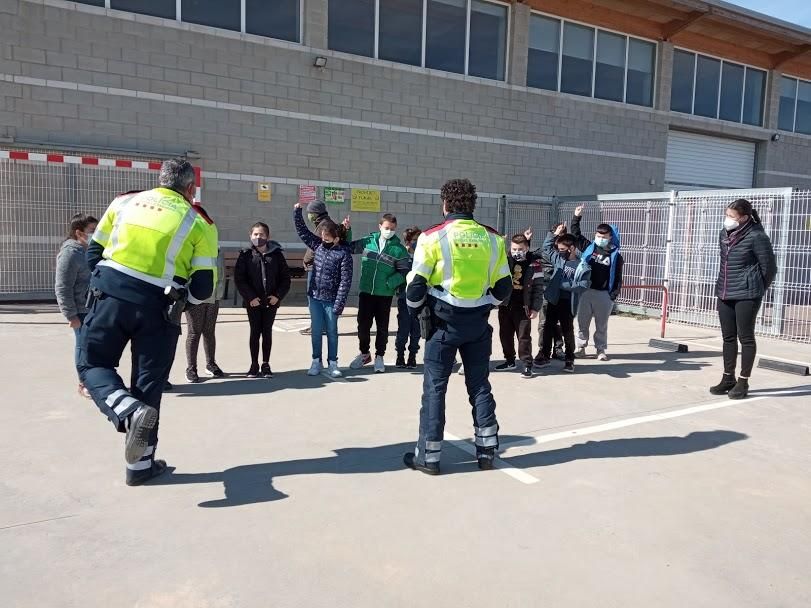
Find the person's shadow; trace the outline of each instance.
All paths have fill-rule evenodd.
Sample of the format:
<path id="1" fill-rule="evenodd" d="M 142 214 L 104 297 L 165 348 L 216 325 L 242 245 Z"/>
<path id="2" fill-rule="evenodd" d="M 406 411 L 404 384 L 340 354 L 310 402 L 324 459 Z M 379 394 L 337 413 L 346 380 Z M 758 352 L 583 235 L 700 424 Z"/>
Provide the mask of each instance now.
<path id="1" fill-rule="evenodd" d="M 177 473 L 172 469 L 151 483 L 155 485 L 167 485 L 223 482 L 224 497 L 199 503 L 202 508 L 231 507 L 273 501 L 287 498 L 286 494 L 273 487 L 273 480 L 286 476 L 322 474 L 357 474 L 389 472 L 403 470 L 402 455 L 408 451 L 413 451 L 414 442 L 367 447 L 336 448 L 334 456 L 316 458 L 242 465 L 221 471 L 206 473 Z M 503 459 L 511 465 L 520 468 L 555 465 L 581 459 L 661 456 L 685 454 L 713 449 L 748 438 L 745 434 L 723 430 L 692 432 L 684 437 L 653 437 L 591 441 L 566 448 L 515 456 Z M 477 470 L 475 459 L 447 443 L 443 453 L 442 474 L 471 473 Z M 506 444 L 526 438 L 502 436 L 501 441 Z"/>

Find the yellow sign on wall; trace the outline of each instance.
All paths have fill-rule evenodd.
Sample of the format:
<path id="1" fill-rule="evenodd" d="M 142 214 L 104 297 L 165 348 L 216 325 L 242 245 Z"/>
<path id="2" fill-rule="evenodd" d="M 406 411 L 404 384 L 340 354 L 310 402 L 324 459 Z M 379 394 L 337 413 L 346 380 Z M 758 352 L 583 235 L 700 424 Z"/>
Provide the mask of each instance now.
<path id="1" fill-rule="evenodd" d="M 257 188 L 257 200 L 261 202 L 270 202 L 272 196 L 271 183 L 258 183 Z"/>
<path id="2" fill-rule="evenodd" d="M 352 189 L 351 194 L 351 211 L 368 212 L 380 212 L 381 208 L 381 193 L 377 190 Z"/>

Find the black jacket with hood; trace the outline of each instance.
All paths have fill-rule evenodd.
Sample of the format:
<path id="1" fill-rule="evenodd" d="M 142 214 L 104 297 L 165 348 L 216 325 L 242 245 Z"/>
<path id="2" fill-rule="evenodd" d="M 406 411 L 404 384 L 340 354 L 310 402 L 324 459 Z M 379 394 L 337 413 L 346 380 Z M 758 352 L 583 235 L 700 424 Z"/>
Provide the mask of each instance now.
<path id="1" fill-rule="evenodd" d="M 751 221 L 730 232 L 722 228 L 719 236 L 720 250 L 720 267 L 716 285 L 716 296 L 723 300 L 761 299 L 773 281 L 777 271 L 776 261 L 771 242 L 762 225 Z"/>
<path id="2" fill-rule="evenodd" d="M 290 290 L 291 280 L 289 269 L 279 243 L 271 240 L 267 244 L 268 251 L 262 254 L 254 247 L 242 250 L 235 264 L 234 275 L 235 284 L 244 301 L 245 307 L 249 306 L 249 301 L 259 297 L 261 307 L 269 307 L 269 296 L 276 296 L 281 302 Z"/>

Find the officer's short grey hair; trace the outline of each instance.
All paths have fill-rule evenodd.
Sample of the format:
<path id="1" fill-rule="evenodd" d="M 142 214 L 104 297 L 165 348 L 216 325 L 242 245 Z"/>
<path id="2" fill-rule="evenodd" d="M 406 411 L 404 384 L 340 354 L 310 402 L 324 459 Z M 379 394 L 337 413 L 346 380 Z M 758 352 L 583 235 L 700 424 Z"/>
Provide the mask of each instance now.
<path id="1" fill-rule="evenodd" d="M 159 185 L 163 187 L 172 189 L 181 193 L 186 191 L 191 185 L 195 183 L 195 173 L 192 164 L 187 160 L 183 158 L 174 158 L 165 161 L 162 163 L 159 176 Z"/>

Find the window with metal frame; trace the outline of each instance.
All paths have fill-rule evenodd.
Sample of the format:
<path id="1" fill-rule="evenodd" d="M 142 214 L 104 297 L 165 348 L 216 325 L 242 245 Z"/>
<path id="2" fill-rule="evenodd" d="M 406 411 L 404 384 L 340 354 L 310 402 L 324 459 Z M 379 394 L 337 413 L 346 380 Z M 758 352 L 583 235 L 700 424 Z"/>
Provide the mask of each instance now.
<path id="1" fill-rule="evenodd" d="M 785 131 L 807 134 L 811 134 L 811 82 L 802 80 L 788 76 L 782 76 L 780 82 L 780 100 L 779 105 L 778 128 Z"/>
<path id="2" fill-rule="evenodd" d="M 301 15 L 300 0 L 274 0 L 270 3 L 266 0 L 245 0 L 245 13 L 244 17 L 246 33 L 293 42 L 300 42 L 301 22 Z"/>
<path id="3" fill-rule="evenodd" d="M 78 3 L 90 5 L 94 6 L 103 7 L 105 6 L 105 0 L 76 0 Z"/>
<path id="4" fill-rule="evenodd" d="M 181 21 L 230 30 L 241 31 L 241 0 L 181 0 Z"/>
<path id="5" fill-rule="evenodd" d="M 176 2 L 163 0 L 110 0 L 110 8 L 120 10 L 157 17 L 176 20 Z"/>
<path id="6" fill-rule="evenodd" d="M 701 116 L 757 126 L 762 126 L 764 101 L 766 82 L 766 72 L 756 68 L 680 49 L 674 50 L 671 96 L 671 110 Z"/>
<path id="7" fill-rule="evenodd" d="M 497 80 L 506 80 L 510 8 L 508 4 L 500 0 L 329 0 L 328 29 L 329 48 L 333 50 L 427 68 Z"/>
<path id="8" fill-rule="evenodd" d="M 533 12 L 530 18 L 529 45 L 527 72 L 527 86 L 649 107 L 653 106 L 655 77 L 656 47 L 655 43 L 623 34 Z"/>

